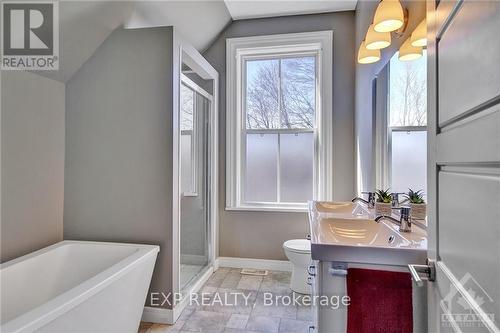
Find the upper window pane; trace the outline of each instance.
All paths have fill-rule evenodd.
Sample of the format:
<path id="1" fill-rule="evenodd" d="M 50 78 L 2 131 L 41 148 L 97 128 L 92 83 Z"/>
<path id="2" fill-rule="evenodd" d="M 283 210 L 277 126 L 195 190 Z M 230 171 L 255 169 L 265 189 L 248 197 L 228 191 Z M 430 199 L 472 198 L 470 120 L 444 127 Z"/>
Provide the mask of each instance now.
<path id="1" fill-rule="evenodd" d="M 264 129 L 279 128 L 280 124 L 279 105 L 279 59 L 271 59 L 269 60 L 246 61 L 246 121 L 248 129 Z"/>
<path id="2" fill-rule="evenodd" d="M 316 68 L 315 57 L 311 56 L 300 57 L 246 61 L 246 129 L 295 129 L 314 128 L 316 93 Z"/>
<path id="3" fill-rule="evenodd" d="M 315 102 L 315 57 L 299 57 L 297 58 L 285 58 L 281 60 L 281 86 L 282 94 L 281 107 L 282 111 L 281 116 L 281 124 L 282 128 L 314 128 Z"/>
<path id="4" fill-rule="evenodd" d="M 397 52 L 391 59 L 389 69 L 390 73 L 390 97 L 390 126 L 427 126 L 427 82 L 426 77 L 427 73 L 426 52 L 425 49 L 422 57 L 413 61 L 399 61 Z"/>

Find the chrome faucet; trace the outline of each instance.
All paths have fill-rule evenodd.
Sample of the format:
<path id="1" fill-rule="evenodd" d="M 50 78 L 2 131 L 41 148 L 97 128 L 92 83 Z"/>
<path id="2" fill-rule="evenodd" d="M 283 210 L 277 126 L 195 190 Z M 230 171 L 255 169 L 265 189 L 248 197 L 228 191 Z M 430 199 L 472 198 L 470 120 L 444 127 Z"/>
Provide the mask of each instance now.
<path id="1" fill-rule="evenodd" d="M 367 204 L 368 208 L 374 208 L 375 204 L 375 192 L 361 192 L 364 194 L 368 194 L 368 200 L 366 200 L 360 197 L 356 197 L 352 199 L 352 202 L 360 201 L 366 204 Z"/>
<path id="2" fill-rule="evenodd" d="M 394 223 L 399 226 L 399 231 L 402 232 L 411 232 L 410 210 L 410 207 L 393 207 L 393 209 L 397 209 L 401 211 L 400 215 L 400 219 L 399 221 L 396 219 L 390 216 L 382 215 L 376 217 L 374 221 L 378 222 L 382 219 L 385 219 L 390 221 Z"/>
<path id="3" fill-rule="evenodd" d="M 392 194 L 391 192 L 391 199 L 392 207 L 398 207 L 400 202 L 399 201 L 399 195 L 404 193 L 397 192 L 393 192 Z"/>

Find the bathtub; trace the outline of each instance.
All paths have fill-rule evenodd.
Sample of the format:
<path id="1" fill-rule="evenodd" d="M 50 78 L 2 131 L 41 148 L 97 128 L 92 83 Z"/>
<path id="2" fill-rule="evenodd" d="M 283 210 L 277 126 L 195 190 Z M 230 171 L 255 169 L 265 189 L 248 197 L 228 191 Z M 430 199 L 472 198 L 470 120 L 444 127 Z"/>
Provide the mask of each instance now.
<path id="1" fill-rule="evenodd" d="M 0 329 L 1 333 L 14 332 L 108 332 L 112 333 L 137 332 L 159 247 L 148 245 L 74 241 L 64 241 L 0 265 L 1 310 Z"/>

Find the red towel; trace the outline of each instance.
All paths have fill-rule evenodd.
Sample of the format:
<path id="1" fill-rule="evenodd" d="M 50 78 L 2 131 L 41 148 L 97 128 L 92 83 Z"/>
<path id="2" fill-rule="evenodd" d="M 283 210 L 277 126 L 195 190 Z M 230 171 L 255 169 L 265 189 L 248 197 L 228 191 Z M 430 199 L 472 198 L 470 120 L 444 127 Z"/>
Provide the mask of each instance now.
<path id="1" fill-rule="evenodd" d="M 365 269 L 349 268 L 347 276 L 347 293 L 350 298 L 350 304 L 348 307 L 348 312 L 347 333 L 375 333 L 379 332 L 384 333 L 412 333 L 413 327 L 412 302 L 412 283 L 410 274 L 403 272 L 395 272 Z"/>

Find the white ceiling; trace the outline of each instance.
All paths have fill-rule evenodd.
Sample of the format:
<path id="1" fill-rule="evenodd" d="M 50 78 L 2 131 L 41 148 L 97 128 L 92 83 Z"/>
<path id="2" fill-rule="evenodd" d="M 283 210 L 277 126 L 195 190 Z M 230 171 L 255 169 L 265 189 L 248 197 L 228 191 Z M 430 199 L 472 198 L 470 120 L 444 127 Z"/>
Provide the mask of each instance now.
<path id="1" fill-rule="evenodd" d="M 358 0 L 311 0 L 307 1 L 293 0 L 256 0 L 252 1 L 244 0 L 224 0 L 228 10 L 234 20 L 243 19 L 268 17 L 294 15 L 341 11 L 354 10 Z"/>
<path id="2" fill-rule="evenodd" d="M 357 0 L 256 0 L 252 1 L 228 0 L 197 0 L 117 1 L 89 0 L 81 1 L 68 0 L 60 2 L 60 71 L 39 71 L 38 74 L 63 82 L 67 82 L 89 58 L 112 31 L 121 26 L 132 28 L 163 26 L 174 26 L 180 34 L 201 52 L 205 50 L 230 22 L 237 19 L 303 14 L 307 14 L 355 9 Z"/>

